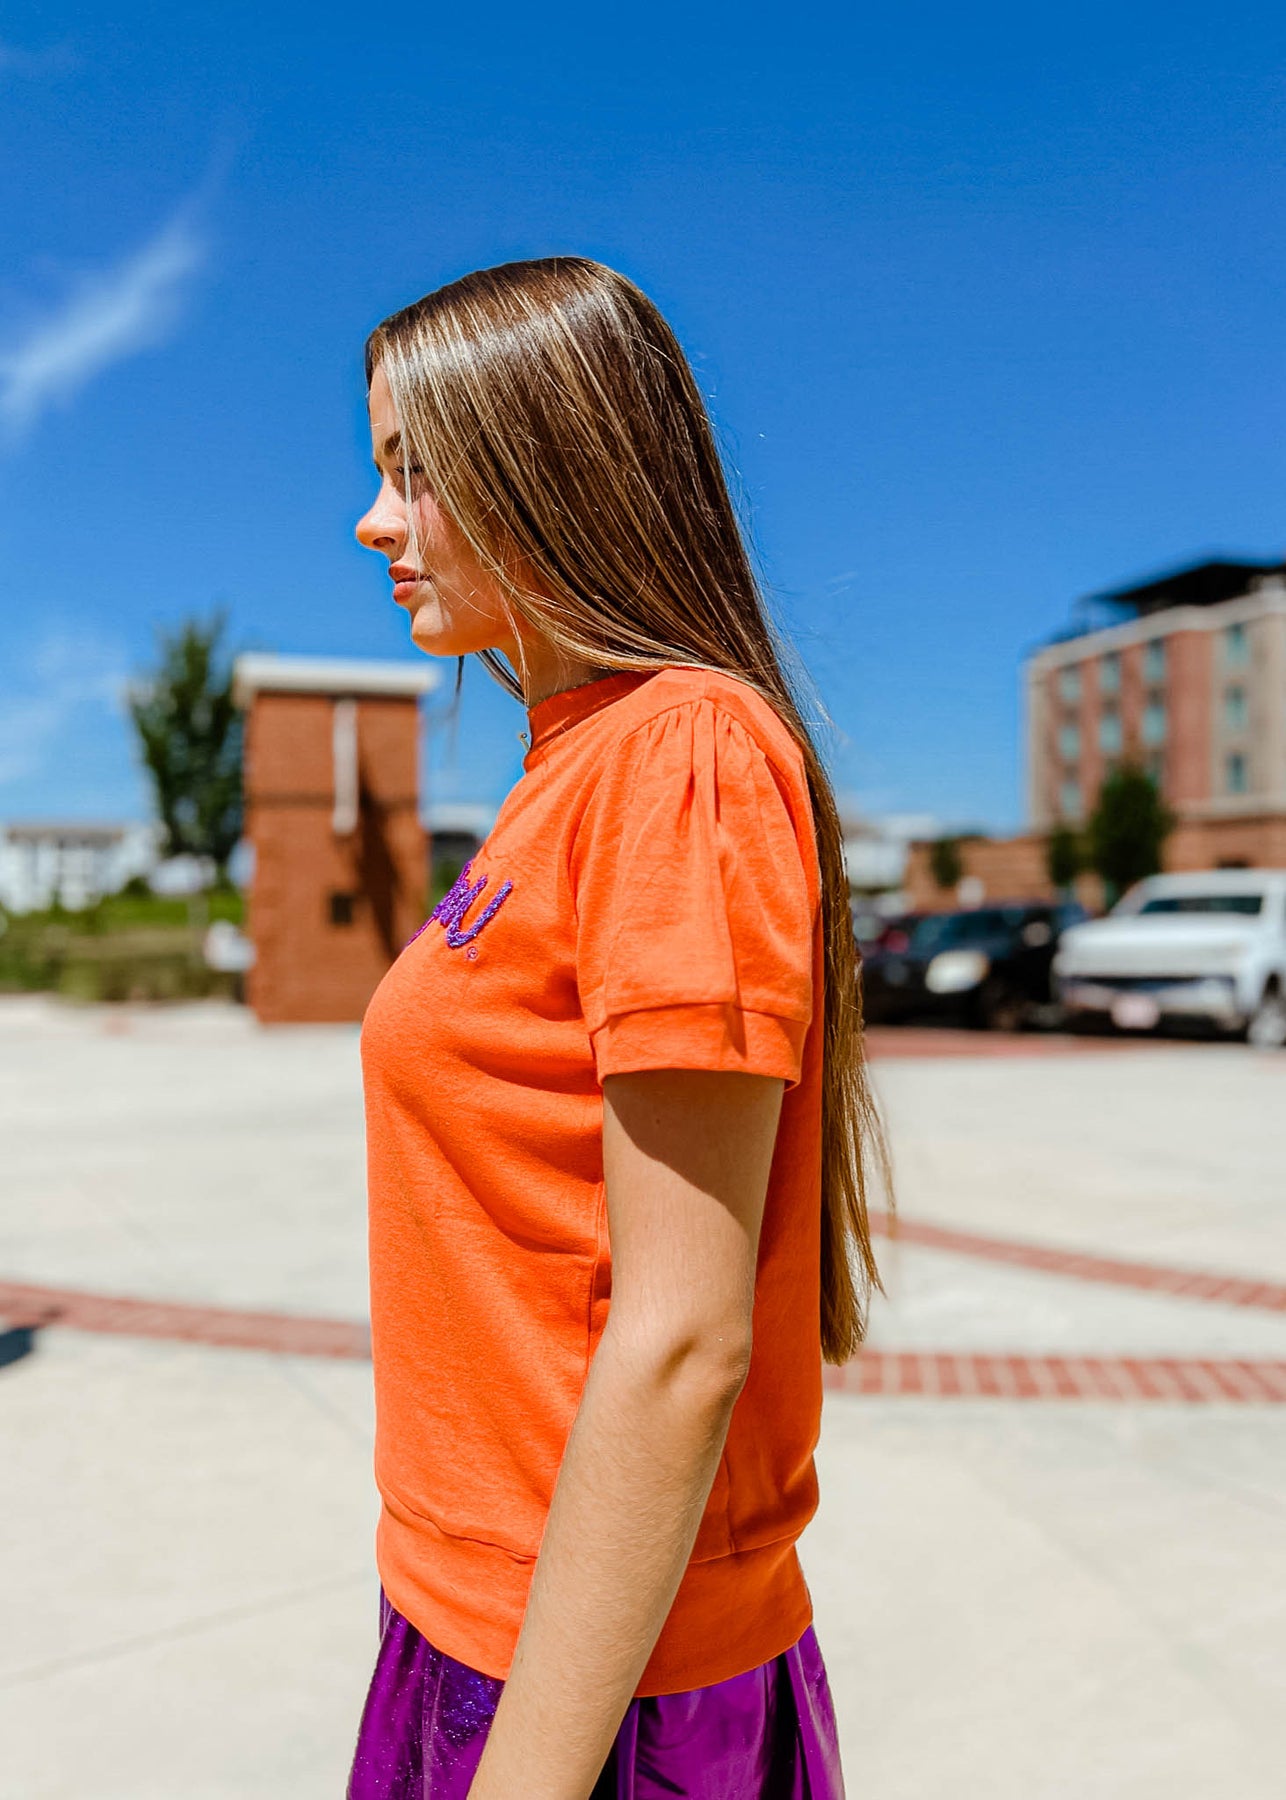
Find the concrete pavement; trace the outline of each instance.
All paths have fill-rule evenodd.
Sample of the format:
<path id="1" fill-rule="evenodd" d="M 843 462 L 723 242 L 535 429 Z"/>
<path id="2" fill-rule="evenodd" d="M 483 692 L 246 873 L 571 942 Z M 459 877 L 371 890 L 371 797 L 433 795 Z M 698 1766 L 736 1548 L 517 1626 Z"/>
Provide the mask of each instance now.
<path id="1" fill-rule="evenodd" d="M 1278 1794 L 1286 1740 L 1278 1703 L 1286 1668 L 1286 1406 L 870 1398 L 832 1393 L 819 1457 L 823 1504 L 803 1546 L 837 1703 L 853 1800 L 1258 1799 Z M 35 1353 L 0 1370 L 0 1582 L 10 1626 L 0 1647 L 0 1800 L 268 1800 L 338 1796 L 375 1644 L 369 1369 L 364 1363 L 53 1328 L 38 1333 Z M 29 1000 L 0 1003 L 0 1282 L 358 1320 L 364 1302 L 361 1129 L 355 1030 L 312 1028 L 264 1033 L 233 1009 L 78 1012 Z M 1257 1277 L 1286 1278 L 1286 1061 L 1229 1047 L 1080 1048 L 1070 1055 L 892 1058 L 878 1064 L 907 1218 L 1096 1254 Z M 878 1307 L 871 1340 L 879 1350 L 1286 1357 L 1286 1314 L 1109 1286 L 904 1242 L 886 1257 L 891 1299 Z"/>

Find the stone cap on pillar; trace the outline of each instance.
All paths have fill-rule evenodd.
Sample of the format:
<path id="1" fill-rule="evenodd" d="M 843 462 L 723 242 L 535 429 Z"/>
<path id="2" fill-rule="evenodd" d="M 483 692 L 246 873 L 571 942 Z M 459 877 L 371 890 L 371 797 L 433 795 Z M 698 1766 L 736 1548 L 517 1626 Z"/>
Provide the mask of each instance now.
<path id="1" fill-rule="evenodd" d="M 341 698 L 371 696 L 414 698 L 437 689 L 441 678 L 436 669 L 402 662 L 253 653 L 245 653 L 234 659 L 233 694 L 235 705 L 245 709 L 258 693 L 306 693 Z"/>

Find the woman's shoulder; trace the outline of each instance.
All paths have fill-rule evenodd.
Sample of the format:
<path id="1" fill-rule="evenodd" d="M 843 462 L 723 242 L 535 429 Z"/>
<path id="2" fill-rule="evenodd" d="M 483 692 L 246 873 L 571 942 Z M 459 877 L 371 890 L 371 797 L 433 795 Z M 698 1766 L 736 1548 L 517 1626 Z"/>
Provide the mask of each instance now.
<path id="1" fill-rule="evenodd" d="M 691 665 L 673 665 L 661 670 L 629 696 L 629 734 L 661 723 L 667 715 L 708 707 L 750 738 L 765 757 L 793 779 L 803 775 L 803 756 L 795 737 L 770 701 L 748 682 L 730 674 Z"/>

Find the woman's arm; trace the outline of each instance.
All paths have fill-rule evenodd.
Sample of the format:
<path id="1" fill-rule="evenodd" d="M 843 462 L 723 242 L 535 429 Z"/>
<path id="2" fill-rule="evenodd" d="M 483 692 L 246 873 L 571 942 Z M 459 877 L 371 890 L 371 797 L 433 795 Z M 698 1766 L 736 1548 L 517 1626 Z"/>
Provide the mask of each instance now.
<path id="1" fill-rule="evenodd" d="M 732 1410 L 748 1368 L 758 1238 L 783 1089 L 780 1079 L 734 1073 L 662 1071 L 608 1077 L 604 1084 L 604 1165 L 612 1260 L 610 1310 L 562 1463 L 513 1663 L 469 1800 L 587 1800 L 679 1587 L 715 1474 Z"/>

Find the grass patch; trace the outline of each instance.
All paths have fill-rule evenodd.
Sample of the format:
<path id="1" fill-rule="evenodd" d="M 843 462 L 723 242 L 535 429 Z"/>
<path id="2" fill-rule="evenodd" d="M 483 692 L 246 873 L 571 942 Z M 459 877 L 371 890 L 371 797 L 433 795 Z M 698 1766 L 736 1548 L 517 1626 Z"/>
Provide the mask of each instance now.
<path id="1" fill-rule="evenodd" d="M 205 926 L 219 918 L 241 926 L 245 916 L 244 896 L 229 887 L 186 899 L 135 893 L 106 896 L 91 907 L 72 913 L 60 907 L 19 915 L 0 914 L 0 992 L 57 992 L 70 999 L 88 1001 L 171 1000 L 240 995 L 240 977 L 207 969 L 201 952 Z"/>

